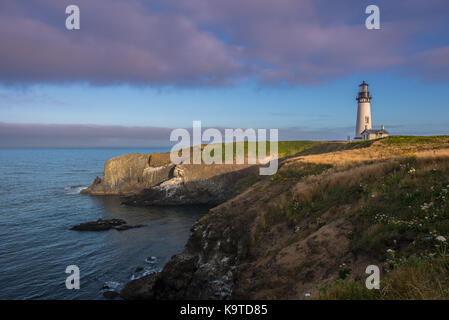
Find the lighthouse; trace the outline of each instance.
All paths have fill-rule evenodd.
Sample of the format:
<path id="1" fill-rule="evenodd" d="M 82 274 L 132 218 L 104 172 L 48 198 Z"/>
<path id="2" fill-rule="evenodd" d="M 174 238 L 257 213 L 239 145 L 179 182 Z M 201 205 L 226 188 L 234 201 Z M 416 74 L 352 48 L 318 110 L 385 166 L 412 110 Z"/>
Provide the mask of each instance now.
<path id="1" fill-rule="evenodd" d="M 362 139 L 362 132 L 366 130 L 372 130 L 371 106 L 370 102 L 372 98 L 368 90 L 368 85 L 364 80 L 359 86 L 359 90 L 358 95 L 356 99 L 358 102 L 357 119 L 356 126 L 355 139 Z"/>
<path id="2" fill-rule="evenodd" d="M 364 80 L 359 86 L 359 90 L 358 95 L 356 99 L 358 101 L 357 118 L 356 123 L 355 140 L 369 140 L 387 137 L 390 134 L 386 131 L 384 126 L 382 125 L 380 130 L 373 130 L 372 127 L 371 106 L 370 102 L 372 98 L 369 92 L 367 83 Z"/>

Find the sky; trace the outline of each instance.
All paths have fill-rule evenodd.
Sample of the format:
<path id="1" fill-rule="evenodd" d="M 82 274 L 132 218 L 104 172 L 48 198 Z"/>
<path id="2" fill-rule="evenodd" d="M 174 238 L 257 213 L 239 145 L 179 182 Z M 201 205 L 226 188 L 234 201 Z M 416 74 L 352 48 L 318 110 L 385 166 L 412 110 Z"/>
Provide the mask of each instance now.
<path id="1" fill-rule="evenodd" d="M 447 97 L 449 88 L 449 2 L 442 0 L 347 0 L 343 1 L 317 0 L 152 0 L 2 0 L 0 4 L 0 147 L 155 146 L 168 146 L 170 133 L 173 128 L 192 128 L 192 121 L 201 120 L 203 128 L 277 128 L 281 139 L 343 140 L 354 135 L 357 106 L 355 99 L 359 84 L 364 80 L 369 83 L 372 96 L 372 117 L 375 128 L 384 125 L 391 134 L 435 135 L 449 133 L 449 111 Z M 368 30 L 365 26 L 365 8 L 372 3 L 380 8 L 380 30 Z M 72 4 L 79 6 L 81 21 L 80 30 L 67 30 L 65 8 Z"/>

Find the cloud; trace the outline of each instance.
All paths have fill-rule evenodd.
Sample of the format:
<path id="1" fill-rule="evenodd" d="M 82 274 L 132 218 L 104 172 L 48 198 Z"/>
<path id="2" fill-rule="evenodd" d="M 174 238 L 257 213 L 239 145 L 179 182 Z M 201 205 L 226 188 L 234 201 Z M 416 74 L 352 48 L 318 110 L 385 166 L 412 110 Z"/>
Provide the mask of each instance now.
<path id="1" fill-rule="evenodd" d="M 442 0 L 433 0 L 428 4 L 415 0 L 408 2 L 383 2 L 379 4 L 381 11 L 381 30 L 366 30 L 364 23 L 367 16 L 364 12 L 368 2 L 357 0 L 340 1 L 312 0 L 297 1 L 293 0 L 279 0 L 274 4 L 269 0 L 248 0 L 243 3 L 239 0 L 217 1 L 199 0 L 185 4 L 193 13 L 194 18 L 197 23 L 221 29 L 236 43 L 241 44 L 237 53 L 240 59 L 248 62 L 252 72 L 256 74 L 261 81 L 271 83 L 305 84 L 316 83 L 354 74 L 381 71 L 390 69 L 409 70 L 417 57 L 425 49 L 414 43 L 422 37 L 447 38 L 447 15 L 449 11 L 449 4 Z M 427 78 L 432 74 L 424 66 L 414 74 Z M 442 69 L 447 72 L 449 67 Z M 167 0 L 174 2 L 178 0 Z"/>
<path id="2" fill-rule="evenodd" d="M 445 46 L 439 48 L 427 50 L 416 54 L 412 56 L 408 63 L 409 67 L 402 71 L 407 74 L 420 75 L 430 80 L 439 81 L 449 81 L 449 46 Z"/>
<path id="3" fill-rule="evenodd" d="M 225 0 L 155 0 L 150 2 L 142 0 L 75 0 L 81 11 L 81 31 L 69 31 L 65 30 L 65 7 L 74 1 L 35 0 L 2 0 L 0 7 L 0 82 L 9 84 L 53 82 L 85 82 L 100 84 L 130 83 L 134 85 L 169 86 L 207 86 L 227 85 L 251 77 L 270 84 L 313 84 L 359 73 L 393 70 L 439 81 L 447 81 L 449 66 L 443 61 L 448 52 L 444 43 L 447 39 L 449 4 L 444 0 L 417 1 L 381 1 L 381 30 L 367 30 L 364 26 L 366 1 L 350 0 L 344 2 L 317 0 Z"/>
<path id="4" fill-rule="evenodd" d="M 170 134 L 174 128 L 160 127 L 134 127 L 118 126 L 96 125 L 72 124 L 28 124 L 6 123 L 0 122 L 0 147 L 164 147 L 173 146 L 176 142 L 170 142 Z M 353 131 L 353 127 L 343 128 L 318 128 L 293 127 L 289 128 L 279 128 L 279 140 L 334 140 L 336 139 L 345 140 L 348 134 Z M 217 128 L 222 134 L 223 140 L 225 135 L 225 128 Z M 192 137 L 192 128 L 186 128 L 190 133 Z M 208 128 L 204 127 L 202 133 Z"/>
<path id="5" fill-rule="evenodd" d="M 139 0 L 98 0 L 94 1 L 78 0 L 82 16 L 81 31 L 69 31 L 65 29 L 65 6 L 69 1 L 19 1 L 20 5 L 14 0 L 4 0 L 0 6 L 0 42 L 2 46 L 0 53 L 1 80 L 6 83 L 37 82 L 72 82 L 76 81 L 100 84 L 127 83 L 164 85 L 217 84 L 226 83 L 230 77 L 235 76 L 238 70 L 237 65 L 227 52 L 228 48 L 211 34 L 200 30 L 189 20 L 179 14 L 163 13 L 154 13 L 143 6 Z"/>
<path id="6" fill-rule="evenodd" d="M 173 128 L 163 127 L 135 127 L 79 124 L 29 124 L 7 123 L 0 122 L 0 148 L 5 147 L 170 147 L 178 143 L 169 141 Z M 344 141 L 349 136 L 354 136 L 354 126 L 342 127 L 297 127 L 278 128 L 279 140 L 339 140 Z M 446 134 L 448 123 L 415 124 L 403 125 L 386 124 L 386 128 L 391 135 L 403 134 L 410 135 L 437 135 Z M 224 141 L 224 127 L 217 128 L 221 133 Z M 192 128 L 186 128 L 189 132 L 192 138 Z M 209 128 L 203 127 L 202 132 Z M 267 139 L 270 134 L 267 130 Z M 210 141 L 203 141 L 204 144 Z"/>
<path id="7" fill-rule="evenodd" d="M 56 99 L 55 99 L 46 94 L 42 94 L 26 91 L 22 91 L 18 90 L 13 94 L 5 92 L 0 92 L 0 108 L 4 106 L 17 105 L 23 105 L 39 103 L 40 104 L 49 104 L 59 106 L 67 106 L 69 103 Z"/>
<path id="8" fill-rule="evenodd" d="M 0 147 L 163 147 L 171 145 L 169 140 L 171 129 L 167 128 L 151 127 L 136 127 L 114 126 L 90 125 L 81 125 L 77 124 L 69 125 L 47 124 L 27 124 L 5 123 L 0 123 Z"/>
<path id="9" fill-rule="evenodd" d="M 288 140 L 313 140 L 332 141 L 336 140 L 345 141 L 347 138 L 347 136 L 353 136 L 354 132 L 354 127 L 326 127 L 318 128 L 296 127 L 291 127 L 287 128 L 279 128 L 279 141 Z"/>

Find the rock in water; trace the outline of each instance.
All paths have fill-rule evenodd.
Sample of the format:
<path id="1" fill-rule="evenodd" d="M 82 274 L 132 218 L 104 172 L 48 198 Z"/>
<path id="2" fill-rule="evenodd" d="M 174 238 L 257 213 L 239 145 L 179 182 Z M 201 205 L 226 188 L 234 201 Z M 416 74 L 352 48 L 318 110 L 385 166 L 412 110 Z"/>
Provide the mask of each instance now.
<path id="1" fill-rule="evenodd" d="M 128 300 L 149 300 L 154 299 L 154 295 L 153 288 L 158 278 L 159 274 L 157 273 L 153 273 L 138 279 L 128 282 L 122 290 L 121 289 L 120 295 L 123 299 Z"/>
<path id="2" fill-rule="evenodd" d="M 134 225 L 136 226 L 127 225 L 125 220 L 121 219 L 112 219 L 108 220 L 98 219 L 100 220 L 83 223 L 77 225 L 72 227 L 71 230 L 82 231 L 104 231 L 112 229 L 115 229 L 119 231 L 127 230 L 132 228 L 136 228 L 143 227 L 143 225 Z"/>
<path id="3" fill-rule="evenodd" d="M 105 291 L 104 293 L 103 291 L 103 296 L 108 299 L 114 299 L 120 297 L 120 294 L 114 291 Z"/>
<path id="4" fill-rule="evenodd" d="M 140 225 L 133 225 L 135 226 L 124 224 L 126 225 L 121 225 L 113 228 L 119 231 L 124 231 L 130 229 L 143 227 L 145 225 L 138 224 Z"/>

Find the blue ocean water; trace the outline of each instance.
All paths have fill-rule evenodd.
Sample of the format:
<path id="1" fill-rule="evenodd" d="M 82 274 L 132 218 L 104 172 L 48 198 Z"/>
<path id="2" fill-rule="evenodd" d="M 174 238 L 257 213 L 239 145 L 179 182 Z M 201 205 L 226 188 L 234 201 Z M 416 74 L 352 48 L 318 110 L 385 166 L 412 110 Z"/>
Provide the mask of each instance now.
<path id="1" fill-rule="evenodd" d="M 116 148 L 84 149 L 37 148 L 19 149 L 0 149 L 0 299 L 101 299 L 104 285 L 119 290 L 127 281 L 161 269 L 172 255 L 182 250 L 188 238 L 191 226 L 208 210 L 202 207 L 178 208 L 134 208 L 121 205 L 119 197 L 97 197 L 79 194 L 81 188 L 88 186 L 96 176 L 102 176 L 105 161 L 116 156 L 132 152 L 149 153 L 155 151 L 167 151 L 163 149 L 120 149 Z M 144 224 L 145 227 L 125 231 L 81 232 L 68 230 L 75 224 L 99 219 L 122 218 L 130 224 Z M 80 290 L 68 290 L 65 285 L 67 265 L 77 265 L 80 270 Z M 137 266 L 144 269 L 136 272 Z"/>

